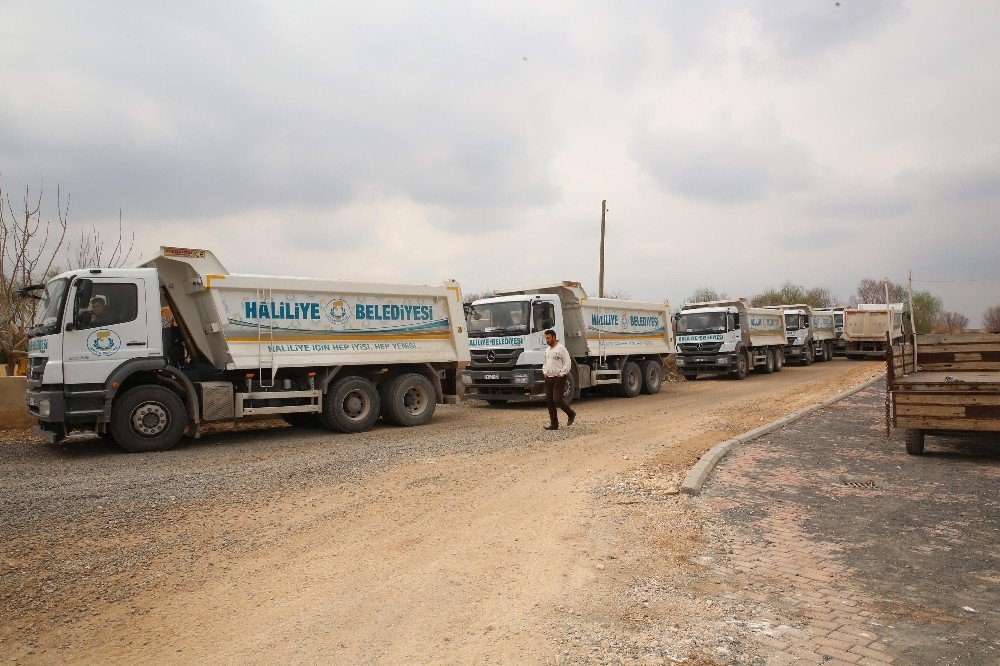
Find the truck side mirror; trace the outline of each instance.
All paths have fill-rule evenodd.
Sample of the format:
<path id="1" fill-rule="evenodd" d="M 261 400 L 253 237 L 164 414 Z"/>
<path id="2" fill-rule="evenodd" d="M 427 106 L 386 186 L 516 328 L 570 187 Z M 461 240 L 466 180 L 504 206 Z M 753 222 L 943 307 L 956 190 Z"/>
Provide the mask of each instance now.
<path id="1" fill-rule="evenodd" d="M 81 279 L 76 282 L 76 287 L 75 306 L 77 310 L 82 310 L 88 305 L 93 291 L 93 281 L 89 279 Z"/>

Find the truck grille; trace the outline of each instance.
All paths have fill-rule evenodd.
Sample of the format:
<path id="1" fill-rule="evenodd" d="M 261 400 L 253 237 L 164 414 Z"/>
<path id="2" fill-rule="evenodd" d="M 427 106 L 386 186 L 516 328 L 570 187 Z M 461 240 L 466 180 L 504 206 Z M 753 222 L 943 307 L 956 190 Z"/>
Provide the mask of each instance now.
<path id="1" fill-rule="evenodd" d="M 522 351 L 521 349 L 498 349 L 494 350 L 481 350 L 471 351 L 471 363 L 472 367 L 488 367 L 495 368 L 515 366 Z"/>
<path id="2" fill-rule="evenodd" d="M 721 342 L 716 342 L 712 343 L 688 343 L 680 344 L 679 347 L 682 353 L 702 354 L 700 353 L 709 354 L 717 353 L 721 348 L 722 344 Z"/>

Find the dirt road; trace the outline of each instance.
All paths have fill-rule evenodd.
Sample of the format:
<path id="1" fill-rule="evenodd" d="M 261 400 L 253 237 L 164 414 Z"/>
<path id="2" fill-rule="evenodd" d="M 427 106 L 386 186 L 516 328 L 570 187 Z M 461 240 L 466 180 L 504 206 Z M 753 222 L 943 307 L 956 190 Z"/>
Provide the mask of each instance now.
<path id="1" fill-rule="evenodd" d="M 882 371 L 881 364 L 837 361 L 744 380 L 707 380 L 666 384 L 662 393 L 633 400 L 595 396 L 580 401 L 578 423 L 555 433 L 543 433 L 544 407 L 522 406 L 498 409 L 475 405 L 441 408 L 430 425 L 416 429 L 380 428 L 351 436 L 278 427 L 210 434 L 164 454 L 127 455 L 99 439 L 55 448 L 10 436 L 0 443 L 0 590 L 0 657 L 28 662 L 87 661 L 243 662 L 310 661 L 457 662 L 660 661 L 685 658 L 706 662 L 755 660 L 753 645 L 743 643 L 729 616 L 692 602 L 699 591 L 719 584 L 700 576 L 691 561 L 700 545 L 698 518 L 675 493 L 684 472 L 708 448 L 727 437 L 829 397 Z"/>

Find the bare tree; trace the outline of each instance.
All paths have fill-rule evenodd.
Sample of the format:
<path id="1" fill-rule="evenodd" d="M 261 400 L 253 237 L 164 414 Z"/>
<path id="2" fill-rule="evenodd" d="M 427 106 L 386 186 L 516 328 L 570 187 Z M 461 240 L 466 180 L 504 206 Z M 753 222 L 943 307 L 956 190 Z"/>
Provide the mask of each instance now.
<path id="1" fill-rule="evenodd" d="M 74 247 L 72 240 L 67 243 L 68 265 L 70 269 L 91 268 L 119 268 L 128 265 L 132 257 L 135 239 L 134 231 L 125 241 L 123 226 L 122 213 L 119 209 L 118 232 L 116 243 L 112 246 L 105 242 L 101 232 L 95 224 L 81 229 L 79 243 Z"/>
<path id="2" fill-rule="evenodd" d="M 33 197 L 28 187 L 16 208 L 10 195 L 0 187 L 0 354 L 9 374 L 13 374 L 17 359 L 26 355 L 28 331 L 33 322 L 38 300 L 18 297 L 17 291 L 27 286 L 44 282 L 53 272 L 56 259 L 64 243 L 67 231 L 70 195 L 63 208 L 60 189 L 57 185 L 57 221 L 44 220 L 42 209 L 44 194 L 44 183 L 39 189 L 37 197 Z"/>
<path id="3" fill-rule="evenodd" d="M 991 333 L 1000 333 L 1000 305 L 989 307 L 982 315 L 983 325 L 986 330 Z"/>
<path id="4" fill-rule="evenodd" d="M 632 296 L 631 293 L 625 290 L 618 289 L 616 290 L 606 290 L 604 298 L 612 299 L 627 300 L 632 300 Z"/>
<path id="5" fill-rule="evenodd" d="M 690 303 L 701 302 L 723 300 L 727 299 L 728 295 L 724 292 L 720 292 L 711 287 L 702 287 L 695 290 L 695 292 L 685 301 Z"/>
<path id="6" fill-rule="evenodd" d="M 495 297 L 497 293 L 493 290 L 487 290 L 480 292 L 473 292 L 463 295 L 463 303 L 471 303 L 478 300 Z"/>
<path id="7" fill-rule="evenodd" d="M 886 303 L 885 291 L 885 281 L 866 278 L 859 281 L 856 293 L 851 304 L 853 306 L 863 303 L 872 304 L 882 304 Z M 907 290 L 905 286 L 889 281 L 889 295 L 890 303 L 897 303 L 906 302 L 907 296 Z"/>
<path id="8" fill-rule="evenodd" d="M 969 318 L 961 313 L 949 312 L 943 312 L 933 330 L 937 333 L 960 333 L 964 332 L 969 323 Z"/>

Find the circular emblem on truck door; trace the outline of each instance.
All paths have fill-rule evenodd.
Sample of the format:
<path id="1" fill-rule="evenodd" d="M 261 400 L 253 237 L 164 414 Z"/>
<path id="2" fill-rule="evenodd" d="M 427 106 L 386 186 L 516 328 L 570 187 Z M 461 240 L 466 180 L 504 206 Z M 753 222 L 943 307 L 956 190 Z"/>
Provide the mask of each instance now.
<path id="1" fill-rule="evenodd" d="M 496 361 L 496 356 L 495 351 L 491 350 L 487 352 L 486 357 L 487 361 L 492 363 Z"/>
<path id="2" fill-rule="evenodd" d="M 114 331 L 107 329 L 99 329 L 89 335 L 87 341 L 87 350 L 91 355 L 100 356 L 110 356 L 116 354 L 122 346 L 120 337 Z"/>

